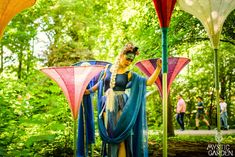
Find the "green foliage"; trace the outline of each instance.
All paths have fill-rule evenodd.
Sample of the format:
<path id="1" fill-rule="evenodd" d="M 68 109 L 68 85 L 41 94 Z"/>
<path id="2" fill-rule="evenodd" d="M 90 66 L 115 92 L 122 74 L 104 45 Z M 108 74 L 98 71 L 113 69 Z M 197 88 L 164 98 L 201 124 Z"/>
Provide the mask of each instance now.
<path id="1" fill-rule="evenodd" d="M 72 137 L 72 121 L 70 113 L 67 103 L 61 91 L 55 83 L 51 82 L 48 78 L 38 71 L 34 71 L 33 75 L 29 76 L 28 80 L 20 81 L 9 78 L 1 79 L 1 92 L 0 96 L 1 102 L 0 126 L 1 130 L 0 143 L 1 147 L 8 156 L 16 156 L 20 153 L 24 156 L 30 156 L 36 152 L 39 156 L 43 155 L 43 156 L 56 154 L 58 150 L 62 150 L 62 153 L 66 154 L 71 153 Z M 44 88 L 48 86 L 51 88 Z"/>

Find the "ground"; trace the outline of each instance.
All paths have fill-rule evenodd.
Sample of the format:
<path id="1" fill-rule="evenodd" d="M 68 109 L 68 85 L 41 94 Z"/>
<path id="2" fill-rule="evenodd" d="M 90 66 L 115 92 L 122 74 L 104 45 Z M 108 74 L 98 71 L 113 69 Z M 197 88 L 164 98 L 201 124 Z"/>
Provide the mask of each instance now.
<path id="1" fill-rule="evenodd" d="M 216 134 L 216 130 L 214 129 L 212 130 L 186 130 L 182 131 L 178 130 L 175 130 L 175 134 L 178 135 L 214 135 Z M 235 134 L 235 129 L 230 129 L 228 130 L 221 130 L 222 134 L 222 135 L 231 134 Z"/>
<path id="2" fill-rule="evenodd" d="M 189 141 L 182 141 L 170 140 L 169 138 L 168 143 L 168 157 L 203 157 L 214 156 L 218 156 L 217 154 L 218 146 L 216 142 L 203 142 L 193 141 L 195 142 Z M 187 130 L 183 131 L 175 130 L 175 134 L 179 136 L 183 135 L 188 136 L 200 136 L 198 137 L 203 136 L 205 137 L 205 135 L 211 136 L 215 136 L 216 134 L 216 130 Z M 162 156 L 162 150 L 160 146 L 155 143 L 157 142 L 149 142 L 149 156 L 151 157 Z M 222 147 L 223 152 L 223 156 L 235 156 L 235 142 L 234 140 L 234 144 L 222 144 L 223 148 Z M 235 130 L 227 130 L 226 131 L 222 130 L 222 136 L 225 135 L 233 135 L 235 134 Z M 156 134 L 158 134 L 157 131 Z"/>

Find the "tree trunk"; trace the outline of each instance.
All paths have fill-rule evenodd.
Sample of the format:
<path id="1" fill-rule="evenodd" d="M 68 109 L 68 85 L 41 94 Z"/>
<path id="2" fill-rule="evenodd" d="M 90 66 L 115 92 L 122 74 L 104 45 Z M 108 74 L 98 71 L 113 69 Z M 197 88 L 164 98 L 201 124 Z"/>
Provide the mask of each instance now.
<path id="1" fill-rule="evenodd" d="M 209 114 L 209 124 L 212 125 L 213 125 L 212 115 L 213 113 L 213 101 L 214 93 L 213 92 L 215 91 L 211 91 L 210 97 L 210 101 Z"/>
<path id="2" fill-rule="evenodd" d="M 28 75 L 30 71 L 31 61 L 33 56 L 34 50 L 34 38 L 33 40 L 31 52 L 30 50 L 27 54 L 27 66 L 26 68 L 27 72 L 27 76 Z"/>
<path id="3" fill-rule="evenodd" d="M 226 79 L 224 75 L 221 79 L 221 96 L 223 96 L 224 97 L 226 93 Z"/>
<path id="4" fill-rule="evenodd" d="M 232 105 L 231 101 L 232 93 L 231 95 L 232 91 L 232 87 L 231 89 L 232 83 L 233 79 L 232 81 L 232 76 L 233 76 L 231 72 L 230 71 L 228 78 L 228 90 L 226 94 L 227 98 L 226 96 L 227 110 L 228 115 L 231 115 L 231 105 Z"/>
<path id="5" fill-rule="evenodd" d="M 18 69 L 18 79 L 21 79 L 22 67 L 22 62 L 23 56 L 22 52 L 19 52 L 18 55 L 18 62 L 19 60 Z"/>
<path id="6" fill-rule="evenodd" d="M 29 74 L 30 68 L 30 64 L 31 56 L 31 52 L 30 50 L 27 54 L 27 63 L 26 68 L 27 74 Z"/>
<path id="7" fill-rule="evenodd" d="M 232 91 L 231 92 L 232 88 L 231 87 L 233 79 L 232 81 L 232 79 L 233 75 L 230 71 L 229 75 L 228 79 L 229 77 L 228 82 L 228 88 L 227 99 L 230 103 L 231 101 L 232 93 L 231 95 Z"/>
<path id="8" fill-rule="evenodd" d="M 220 70 L 220 79 L 221 83 L 220 81 L 221 85 L 221 89 L 220 96 L 221 96 L 225 97 L 226 95 L 226 80 L 227 82 L 226 77 L 226 71 L 225 73 L 226 66 L 222 64 Z"/>
<path id="9" fill-rule="evenodd" d="M 174 132 L 173 117 L 173 108 L 170 97 L 170 95 L 169 93 L 168 100 L 168 110 L 167 108 L 168 113 L 168 117 L 167 120 L 168 118 L 167 129 L 168 127 L 167 131 L 168 137 L 170 137 L 175 136 Z"/>

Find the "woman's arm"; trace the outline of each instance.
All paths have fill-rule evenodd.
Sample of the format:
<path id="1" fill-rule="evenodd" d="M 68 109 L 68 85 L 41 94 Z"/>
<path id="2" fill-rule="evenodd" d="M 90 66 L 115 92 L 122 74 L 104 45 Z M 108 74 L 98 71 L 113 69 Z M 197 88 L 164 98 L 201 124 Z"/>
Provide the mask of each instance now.
<path id="1" fill-rule="evenodd" d="M 98 89 L 99 82 L 97 82 L 94 86 L 89 89 L 86 89 L 84 93 L 86 95 L 93 93 Z"/>
<path id="2" fill-rule="evenodd" d="M 84 94 L 87 95 L 93 93 L 98 89 L 100 81 L 103 80 L 106 75 L 106 72 L 105 72 L 101 79 L 93 86 L 90 88 L 85 90 Z"/>
<path id="3" fill-rule="evenodd" d="M 157 62 L 157 67 L 153 73 L 147 80 L 147 81 L 146 85 L 149 86 L 153 84 L 156 80 L 161 70 L 162 64 L 162 63 L 161 59 L 158 59 Z"/>

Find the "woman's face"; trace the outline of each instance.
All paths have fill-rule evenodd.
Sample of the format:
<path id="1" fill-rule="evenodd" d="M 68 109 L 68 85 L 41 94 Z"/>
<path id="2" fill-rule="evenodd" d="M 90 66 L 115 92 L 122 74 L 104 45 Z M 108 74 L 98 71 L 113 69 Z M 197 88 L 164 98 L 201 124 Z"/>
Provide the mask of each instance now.
<path id="1" fill-rule="evenodd" d="M 133 55 L 135 54 L 122 54 L 120 60 L 120 66 L 124 67 L 128 67 L 132 62 L 135 56 Z"/>

